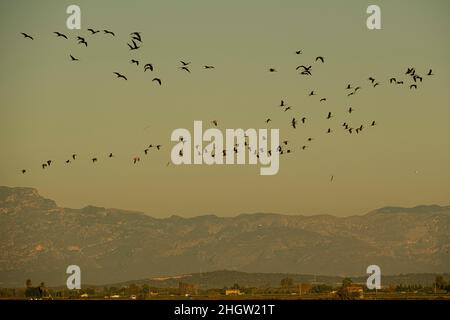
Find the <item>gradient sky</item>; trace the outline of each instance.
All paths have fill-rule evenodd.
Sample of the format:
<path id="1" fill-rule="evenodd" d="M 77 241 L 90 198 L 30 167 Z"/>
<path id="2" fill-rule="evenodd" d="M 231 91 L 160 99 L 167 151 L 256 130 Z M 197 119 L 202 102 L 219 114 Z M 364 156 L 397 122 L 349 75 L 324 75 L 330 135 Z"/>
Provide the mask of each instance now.
<path id="1" fill-rule="evenodd" d="M 215 214 L 225 216 L 255 212 L 346 215 L 359 214 L 387 205 L 450 204 L 450 43 L 450 1 L 359 1 L 261 1 L 75 1 L 81 7 L 82 31 L 66 30 L 66 7 L 74 1 L 0 1 L 0 35 L 2 43 L 0 65 L 0 185 L 33 187 L 62 206 L 80 208 L 87 204 L 143 211 L 157 217 Z M 193 120 L 218 120 L 220 128 L 264 128 L 268 116 L 273 120 L 270 127 L 279 128 L 281 137 L 290 141 L 293 154 L 282 158 L 277 176 L 259 176 L 259 166 L 167 166 L 171 151 L 170 133 L 177 128 L 192 128 Z M 409 82 L 403 72 L 412 65 L 423 75 L 432 67 L 436 76 L 426 78 L 417 91 L 387 84 L 391 75 Z M 371 31 L 366 28 L 366 9 L 369 4 L 378 4 L 382 11 L 382 30 Z M 367 128 L 359 135 L 345 133 L 339 126 L 344 121 L 367 126 L 374 119 L 379 125 Z M 140 50 L 131 53 L 126 45 L 132 31 L 142 31 L 144 44 Z M 156 71 L 145 73 L 130 62 L 131 57 L 154 65 Z M 313 64 L 313 77 L 300 76 L 294 69 L 298 64 Z M 288 126 L 292 116 L 309 118 L 307 125 L 294 130 Z M 344 88 L 349 83 L 363 87 L 357 95 L 348 99 Z M 114 30 L 116 38 L 100 34 L 90 36 L 86 28 Z M 144 156 L 143 150 L 150 143 L 163 145 L 163 151 Z M 178 69 L 180 59 L 192 61 L 190 75 Z M 294 109 L 284 113 L 278 108 L 282 98 Z M 42 170 L 39 165 L 47 159 L 55 160 L 50 170 Z M 366 79 L 372 75 L 382 84 L 374 90 Z M 86 36 L 88 49 L 75 42 L 76 35 Z M 315 138 L 307 151 L 300 151 L 308 136 Z M 75 151 L 79 160 L 69 165 L 63 163 Z M 68 34 L 69 40 L 56 38 L 53 30 Z M 124 73 L 129 81 L 116 79 L 112 71 Z M 159 88 L 150 81 L 156 75 L 164 81 Z M 23 38 L 19 32 L 27 32 L 35 37 L 34 42 Z M 317 55 L 325 56 L 325 65 L 314 64 Z M 131 160 L 137 154 L 143 159 L 139 165 L 133 166 Z M 216 70 L 202 70 L 204 64 L 216 65 Z M 336 114 L 332 120 L 324 119 L 329 110 Z M 74 63 L 69 60 L 69 53 L 81 59 Z M 89 159 L 96 156 L 100 161 L 94 166 Z M 356 111 L 350 115 L 346 111 L 350 104 Z M 277 73 L 266 72 L 269 67 L 276 67 Z M 307 97 L 314 88 L 318 97 Z M 325 133 L 329 126 L 335 131 L 329 135 Z M 22 168 L 29 169 L 25 176 L 19 172 Z M 107 160 L 109 151 L 117 156 Z M 318 103 L 322 95 L 328 102 Z M 294 54 L 301 48 L 303 55 Z"/>

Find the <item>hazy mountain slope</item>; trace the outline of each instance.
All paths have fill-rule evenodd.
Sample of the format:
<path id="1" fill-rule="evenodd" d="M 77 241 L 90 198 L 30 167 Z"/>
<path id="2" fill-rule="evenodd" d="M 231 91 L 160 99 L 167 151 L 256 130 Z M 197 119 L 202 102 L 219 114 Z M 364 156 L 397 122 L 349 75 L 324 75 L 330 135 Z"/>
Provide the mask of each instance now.
<path id="1" fill-rule="evenodd" d="M 229 269 L 251 272 L 264 272 L 333 275 L 363 275 L 368 264 L 379 264 L 384 274 L 435 272 L 448 272 L 450 268 L 450 206 L 420 206 L 413 208 L 388 207 L 373 211 L 365 215 L 340 218 L 329 216 L 291 216 L 272 214 L 244 214 L 230 218 L 222 218 L 214 216 L 201 216 L 187 219 L 175 216 L 165 219 L 156 219 L 141 213 L 88 206 L 78 210 L 58 207 L 54 201 L 42 198 L 35 189 L 0 187 L 0 286 L 22 286 L 26 278 L 53 284 L 63 284 L 66 278 L 65 270 L 68 265 L 75 264 L 81 266 L 83 283 L 110 283 L 156 276 Z"/>

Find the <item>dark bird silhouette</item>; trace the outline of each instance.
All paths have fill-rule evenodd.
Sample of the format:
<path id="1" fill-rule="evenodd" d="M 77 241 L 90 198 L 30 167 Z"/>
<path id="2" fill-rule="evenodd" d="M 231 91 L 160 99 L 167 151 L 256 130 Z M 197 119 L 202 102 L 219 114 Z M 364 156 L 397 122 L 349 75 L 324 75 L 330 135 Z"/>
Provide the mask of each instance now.
<path id="1" fill-rule="evenodd" d="M 131 59 L 131 63 L 133 63 L 137 65 L 138 67 L 139 65 L 139 61 L 134 59 Z"/>
<path id="2" fill-rule="evenodd" d="M 28 38 L 32 40 L 33 40 L 35 39 L 31 36 L 27 34 L 22 32 L 21 34 L 25 37 L 23 38 Z"/>
<path id="3" fill-rule="evenodd" d="M 115 36 L 115 33 L 111 31 L 107 30 L 103 30 L 103 31 L 105 34 L 109 34 L 113 36 Z"/>
<path id="4" fill-rule="evenodd" d="M 351 113 L 355 110 L 351 107 L 349 107 L 348 112 Z"/>
<path id="5" fill-rule="evenodd" d="M 133 37 L 131 38 L 140 42 L 142 42 L 141 33 L 139 32 L 132 32 L 130 35 Z"/>
<path id="6" fill-rule="evenodd" d="M 426 74 L 429 76 L 435 75 L 432 73 L 432 69 L 429 69 L 429 72 Z"/>
<path id="7" fill-rule="evenodd" d="M 307 118 L 306 117 L 302 117 L 301 120 L 302 123 L 304 124 Z"/>
<path id="8" fill-rule="evenodd" d="M 50 166 L 52 162 L 52 160 L 47 160 L 47 165 Z"/>
<path id="9" fill-rule="evenodd" d="M 162 85 L 162 83 L 161 79 L 157 78 L 155 78 L 151 81 L 155 81 L 159 83 L 159 85 Z"/>
<path id="10" fill-rule="evenodd" d="M 330 180 L 330 182 L 333 182 L 334 176 L 335 175 L 331 175 Z"/>
<path id="11" fill-rule="evenodd" d="M 374 88 L 380 84 L 378 82 L 373 85 Z"/>
<path id="12" fill-rule="evenodd" d="M 284 101 L 285 100 L 281 100 L 280 105 L 280 107 L 285 107 L 286 105 Z"/>
<path id="13" fill-rule="evenodd" d="M 134 40 L 132 40 L 132 44 L 127 43 L 128 47 L 129 45 L 130 50 L 136 50 L 140 48 Z"/>
<path id="14" fill-rule="evenodd" d="M 128 80 L 126 79 L 128 78 L 123 75 L 117 72 L 113 72 L 113 75 L 114 73 L 117 77 L 118 78 L 123 78 L 124 80 Z"/>
<path id="15" fill-rule="evenodd" d="M 297 50 L 299 51 L 295 51 L 295 52 L 297 55 L 302 54 L 302 50 Z"/>
<path id="16" fill-rule="evenodd" d="M 114 157 L 113 153 L 109 153 L 108 157 L 110 158 Z"/>
<path id="17" fill-rule="evenodd" d="M 294 129 L 296 128 L 297 121 L 295 117 L 291 120 L 291 124 Z"/>
<path id="18" fill-rule="evenodd" d="M 71 161 L 69 159 L 64 162 L 67 164 L 69 164 Z"/>
<path id="19" fill-rule="evenodd" d="M 98 30 L 96 31 L 91 28 L 88 28 L 90 29 L 86 29 L 90 32 L 91 32 L 92 35 L 100 32 L 100 30 Z"/>
<path id="20" fill-rule="evenodd" d="M 133 158 L 133 163 L 135 164 L 140 161 L 140 158 L 136 156 L 136 157 Z"/>
<path id="21" fill-rule="evenodd" d="M 72 154 L 72 159 L 75 160 L 77 155 L 76 154 Z"/>
<path id="22" fill-rule="evenodd" d="M 375 82 L 375 79 L 372 77 L 370 77 L 367 79 L 373 83 Z"/>
<path id="23" fill-rule="evenodd" d="M 414 74 L 413 79 L 415 83 L 418 79 L 421 83 L 422 81 L 423 80 L 421 76 L 417 75 L 415 75 Z"/>
<path id="24" fill-rule="evenodd" d="M 278 71 L 274 68 L 269 68 L 269 72 L 276 72 Z"/>
<path id="25" fill-rule="evenodd" d="M 265 120 L 266 123 L 270 123 L 268 122 L 273 121 L 269 118 Z"/>
<path id="26" fill-rule="evenodd" d="M 21 171 L 23 175 L 24 174 L 26 173 L 26 169 L 22 169 Z"/>
<path id="27" fill-rule="evenodd" d="M 327 100 L 326 98 L 322 98 L 321 97 L 320 102 L 323 102 Z"/>
<path id="28" fill-rule="evenodd" d="M 149 148 L 148 148 L 144 150 L 145 155 L 147 155 L 149 150 Z"/>
<path id="29" fill-rule="evenodd" d="M 331 112 L 329 112 L 326 119 L 330 119 L 332 116 Z"/>
<path id="30" fill-rule="evenodd" d="M 322 61 L 320 62 L 324 63 L 324 58 L 322 56 L 317 56 L 319 57 L 316 57 L 315 61 L 317 62 L 318 61 Z"/>
<path id="31" fill-rule="evenodd" d="M 81 37 L 77 37 L 79 38 L 78 44 L 84 44 L 86 48 L 88 45 L 85 39 Z"/>
<path id="32" fill-rule="evenodd" d="M 285 108 L 284 111 L 285 112 L 291 109 L 291 107 L 289 106 Z"/>
<path id="33" fill-rule="evenodd" d="M 407 68 L 407 70 L 405 74 L 409 75 L 407 74 L 409 74 L 413 75 L 415 72 L 414 68 Z"/>
<path id="34" fill-rule="evenodd" d="M 162 146 L 163 145 L 157 144 L 159 145 L 156 145 L 157 150 L 160 150 Z"/>
<path id="35" fill-rule="evenodd" d="M 147 70 L 153 71 L 153 65 L 149 63 L 148 63 L 144 65 L 144 72 Z"/>
<path id="36" fill-rule="evenodd" d="M 311 91 L 309 94 L 309 96 L 314 96 L 315 95 L 314 91 Z"/>
<path id="37" fill-rule="evenodd" d="M 346 88 L 347 89 L 352 89 L 351 85 L 349 83 Z"/>
<path id="38" fill-rule="evenodd" d="M 299 70 L 301 68 L 304 70 L 302 71 L 309 72 L 310 72 L 312 67 L 313 66 L 308 66 L 300 65 L 296 67 L 296 70 Z"/>
<path id="39" fill-rule="evenodd" d="M 47 164 L 45 163 L 42 164 L 42 169 L 45 169 L 47 166 Z"/>
<path id="40" fill-rule="evenodd" d="M 308 141 L 309 141 L 309 142 L 313 140 L 314 139 L 310 137 L 306 140 Z"/>
<path id="41" fill-rule="evenodd" d="M 185 62 L 180 60 L 180 62 L 183 66 L 187 66 L 192 63 L 190 62 Z"/>
<path id="42" fill-rule="evenodd" d="M 410 84 L 410 89 L 414 89 L 412 88 L 417 89 L 417 85 L 416 84 L 412 84 L 411 86 Z"/>
<path id="43" fill-rule="evenodd" d="M 98 159 L 94 157 L 94 158 L 91 159 L 93 163 L 97 162 L 98 160 Z"/>
<path id="44" fill-rule="evenodd" d="M 402 81 L 397 81 L 397 84 L 401 85 L 405 83 Z"/>
<path id="45" fill-rule="evenodd" d="M 214 69 L 215 67 L 211 65 L 206 65 L 205 64 L 204 69 Z"/>
<path id="46" fill-rule="evenodd" d="M 190 73 L 190 71 L 186 66 L 183 66 L 179 68 L 186 71 L 189 73 Z"/>
<path id="47" fill-rule="evenodd" d="M 79 61 L 79 59 L 74 57 L 74 56 L 70 54 L 71 61 Z"/>
<path id="48" fill-rule="evenodd" d="M 354 89 L 354 93 L 355 92 L 361 89 L 361 88 L 362 87 L 358 86 Z"/>
<path id="49" fill-rule="evenodd" d="M 308 146 L 307 145 L 303 145 L 302 148 L 302 150 L 305 150 Z"/>
<path id="50" fill-rule="evenodd" d="M 331 130 L 332 129 L 328 128 L 327 133 L 331 133 Z"/>
<path id="51" fill-rule="evenodd" d="M 376 122 L 374 121 L 372 121 L 371 126 L 375 126 L 376 124 Z"/>
<path id="52" fill-rule="evenodd" d="M 354 95 L 355 92 L 353 92 L 355 91 L 351 92 L 348 94 L 346 95 L 349 96 Z"/>
<path id="53" fill-rule="evenodd" d="M 58 32 L 52 32 L 58 36 L 56 37 L 61 37 L 67 39 L 68 39 L 66 35 L 62 33 Z"/>
<path id="54" fill-rule="evenodd" d="M 390 83 L 397 83 L 397 82 L 396 78 L 390 78 L 389 82 L 390 80 Z"/>
<path id="55" fill-rule="evenodd" d="M 212 124 L 217 127 L 218 125 L 218 121 L 216 120 L 214 120 L 210 122 L 212 123 Z"/>

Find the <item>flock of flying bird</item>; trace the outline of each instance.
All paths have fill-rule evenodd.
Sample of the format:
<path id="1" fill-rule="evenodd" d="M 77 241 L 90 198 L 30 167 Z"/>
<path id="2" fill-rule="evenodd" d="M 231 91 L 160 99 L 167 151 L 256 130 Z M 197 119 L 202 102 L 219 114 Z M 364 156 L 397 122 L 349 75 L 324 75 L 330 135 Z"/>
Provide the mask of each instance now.
<path id="1" fill-rule="evenodd" d="M 419 84 L 424 80 L 424 76 L 420 75 L 414 67 L 408 67 L 405 74 L 410 80 L 409 89 L 417 89 Z M 127 45 L 130 51 L 140 50 L 143 40 L 141 32 L 132 32 L 130 35 L 131 38 Z M 351 135 L 354 131 L 357 134 L 361 133 L 365 127 L 363 123 L 353 127 L 349 122 L 343 122 L 341 126 L 345 130 Z M 298 65 L 295 69 L 299 75 L 308 77 L 313 75 L 313 65 L 304 65 Z M 356 94 L 363 88 L 359 85 L 355 86 L 348 84 L 344 88 L 346 96 L 350 97 Z M 298 118 L 292 117 L 290 121 L 290 126 L 295 130 L 299 125 L 303 125 L 308 121 L 307 117 L 303 116 Z M 292 152 L 288 141 L 284 140 L 278 147 L 276 151 L 282 154 L 287 154 Z M 178 68 L 184 72 L 191 73 L 190 66 L 191 62 L 186 62 L 181 59 Z M 367 80 L 369 85 L 374 88 L 379 87 L 382 83 L 371 76 Z M 397 76 L 389 79 L 389 85 L 404 85 L 405 80 L 397 80 Z M 281 100 L 279 107 L 284 112 L 292 111 L 292 107 L 287 105 L 285 100 Z M 152 148 L 159 150 L 162 148 L 162 144 L 150 145 L 142 151 L 147 155 Z M 77 36 L 76 40 L 79 45 L 84 45 L 87 49 L 88 43 L 85 37 Z M 153 72 L 154 68 L 153 63 L 146 63 L 143 67 L 144 72 L 148 71 Z M 245 145 L 249 151 L 255 153 L 259 158 L 259 152 L 266 152 L 263 148 L 256 150 L 251 150 L 246 140 Z M 314 60 L 314 64 L 324 64 L 326 59 L 322 56 L 317 56 Z M 52 166 L 53 160 L 48 160 L 41 164 L 42 170 Z M 116 71 L 112 73 L 119 79 L 128 80 L 127 76 Z M 77 154 L 72 154 L 70 158 L 64 161 L 69 164 L 77 159 Z M 57 38 L 69 39 L 66 35 L 60 32 L 54 32 Z M 103 34 L 109 36 L 115 37 L 115 33 L 111 31 L 104 29 Z M 89 28 L 90 35 L 93 36 L 101 32 L 101 30 L 96 30 Z M 154 77 L 152 81 L 162 86 L 162 80 L 158 77 Z M 324 118 L 328 120 L 333 118 L 333 113 L 329 110 Z M 34 37 L 26 33 L 21 33 L 25 39 L 34 40 Z M 138 67 L 141 61 L 131 58 L 130 62 Z M 140 156 L 135 156 L 131 159 L 134 164 L 140 162 Z M 373 127 L 377 124 L 375 120 L 370 120 L 366 126 Z M 214 65 L 203 65 L 204 70 L 215 69 Z M 308 97 L 312 97 L 317 95 L 316 90 L 309 91 Z M 70 61 L 76 62 L 81 60 L 70 54 Z M 355 111 L 353 107 L 347 107 L 347 113 L 350 114 Z M 234 153 L 238 153 L 239 144 L 235 144 L 233 149 Z M 267 70 L 271 73 L 278 72 L 276 68 L 271 67 Z M 429 77 L 434 75 L 431 68 L 425 75 Z M 90 160 L 94 163 L 98 162 L 98 157 L 92 157 Z M 326 97 L 319 98 L 320 103 L 328 101 Z M 298 56 L 304 52 L 301 49 L 294 52 Z M 218 126 L 218 121 L 214 120 L 210 122 L 216 127 Z M 267 117 L 264 123 L 268 124 L 273 120 Z M 333 132 L 329 126 L 325 133 L 330 134 Z M 114 158 L 114 153 L 108 153 L 107 158 Z M 308 147 L 308 143 L 300 147 L 303 151 Z M 306 141 L 311 142 L 314 138 L 308 137 Z M 227 150 L 223 150 L 222 154 L 225 158 Z M 213 157 L 215 156 L 215 150 L 210 150 Z M 22 169 L 21 171 L 24 175 L 28 169 Z M 267 153 L 270 155 L 272 151 L 267 149 Z M 199 146 L 195 146 L 200 154 Z M 333 181 L 334 176 L 332 175 L 330 181 Z M 202 152 L 209 152 L 206 149 Z M 182 138 L 179 141 L 184 142 Z M 182 156 L 182 150 L 179 155 Z"/>

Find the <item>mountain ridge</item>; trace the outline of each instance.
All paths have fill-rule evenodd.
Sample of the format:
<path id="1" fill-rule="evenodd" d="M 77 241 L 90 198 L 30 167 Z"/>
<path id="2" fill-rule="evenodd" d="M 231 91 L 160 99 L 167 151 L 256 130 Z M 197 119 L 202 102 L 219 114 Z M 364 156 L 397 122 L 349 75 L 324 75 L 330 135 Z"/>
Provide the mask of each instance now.
<path id="1" fill-rule="evenodd" d="M 65 283 L 67 266 L 71 264 L 80 265 L 84 281 L 88 283 L 115 283 L 129 280 L 162 276 L 169 274 L 183 274 L 228 269 L 246 272 L 320 274 L 327 276 L 362 275 L 369 264 L 379 264 L 385 274 L 412 273 L 438 273 L 450 270 L 450 206 L 424 205 L 411 208 L 391 207 L 380 208 L 360 216 L 337 217 L 330 215 L 307 216 L 266 213 L 241 214 L 233 217 L 219 217 L 215 215 L 204 215 L 188 218 L 176 216 L 165 218 L 156 218 L 141 212 L 90 206 L 79 209 L 63 208 L 57 206 L 55 201 L 41 197 L 36 189 L 0 187 L 0 286 L 21 286 L 27 277 L 37 278 L 50 284 Z"/>

